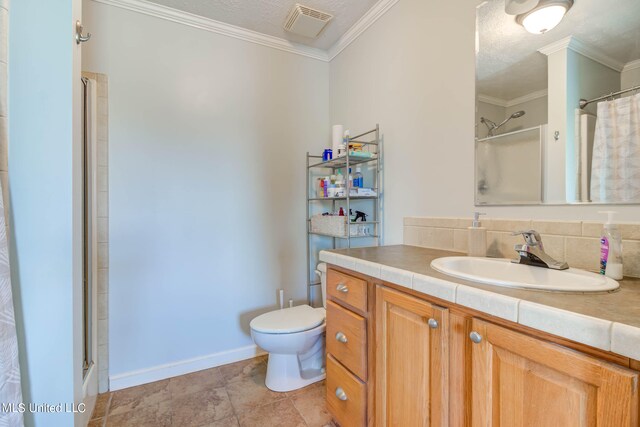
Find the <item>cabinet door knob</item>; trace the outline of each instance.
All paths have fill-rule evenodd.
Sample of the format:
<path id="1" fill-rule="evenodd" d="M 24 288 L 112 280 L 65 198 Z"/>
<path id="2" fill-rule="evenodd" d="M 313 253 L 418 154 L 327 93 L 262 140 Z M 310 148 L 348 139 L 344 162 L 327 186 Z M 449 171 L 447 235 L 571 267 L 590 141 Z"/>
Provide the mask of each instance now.
<path id="1" fill-rule="evenodd" d="M 437 329 L 439 325 L 438 321 L 436 319 L 432 318 L 431 317 L 428 321 L 428 323 L 429 327 L 433 329 Z"/>
<path id="2" fill-rule="evenodd" d="M 341 283 L 337 285 L 336 289 L 341 292 L 346 293 L 347 293 L 349 289 L 347 288 L 349 287 L 342 283 Z"/>
<path id="3" fill-rule="evenodd" d="M 336 340 L 342 343 L 347 343 L 348 341 L 348 340 L 345 334 L 341 332 L 337 332 L 335 336 Z"/>
<path id="4" fill-rule="evenodd" d="M 472 342 L 476 343 L 477 344 L 481 342 L 482 340 L 482 336 L 478 333 L 474 331 L 472 331 L 469 336 Z"/>
<path id="5" fill-rule="evenodd" d="M 348 399 L 346 394 L 342 388 L 341 387 L 337 387 L 339 388 L 336 388 L 335 394 L 338 399 L 342 401 L 346 401 Z"/>

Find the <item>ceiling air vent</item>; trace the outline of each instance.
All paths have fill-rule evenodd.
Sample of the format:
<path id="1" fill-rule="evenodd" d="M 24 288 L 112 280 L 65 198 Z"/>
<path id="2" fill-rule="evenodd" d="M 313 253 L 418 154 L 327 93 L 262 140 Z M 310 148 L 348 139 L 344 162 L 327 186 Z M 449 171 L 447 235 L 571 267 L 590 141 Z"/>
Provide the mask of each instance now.
<path id="1" fill-rule="evenodd" d="M 285 22 L 284 28 L 285 30 L 305 37 L 314 38 L 318 36 L 333 17 L 333 16 L 324 12 L 298 4 L 296 4 L 290 12 Z"/>

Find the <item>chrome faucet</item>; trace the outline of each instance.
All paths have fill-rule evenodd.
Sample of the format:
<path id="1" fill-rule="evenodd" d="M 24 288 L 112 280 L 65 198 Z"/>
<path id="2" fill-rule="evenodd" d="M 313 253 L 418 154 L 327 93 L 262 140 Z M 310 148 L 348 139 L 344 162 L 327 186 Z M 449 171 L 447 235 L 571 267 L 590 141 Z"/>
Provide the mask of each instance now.
<path id="1" fill-rule="evenodd" d="M 540 234 L 534 230 L 530 230 L 526 231 L 520 231 L 512 233 L 513 236 L 520 235 L 524 236 L 525 244 L 517 244 L 514 248 L 519 255 L 519 259 L 512 262 L 522 264 L 560 270 L 568 269 L 569 267 L 567 263 L 558 261 L 554 259 L 544 251 L 544 248 Z"/>

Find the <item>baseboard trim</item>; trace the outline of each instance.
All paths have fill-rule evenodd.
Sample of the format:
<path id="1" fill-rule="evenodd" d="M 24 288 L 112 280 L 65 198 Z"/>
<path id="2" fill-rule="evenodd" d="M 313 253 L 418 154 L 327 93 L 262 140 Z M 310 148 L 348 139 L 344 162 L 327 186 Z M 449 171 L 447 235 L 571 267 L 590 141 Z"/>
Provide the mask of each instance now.
<path id="1" fill-rule="evenodd" d="M 127 372 L 110 376 L 110 390 L 113 391 L 144 384 L 176 376 L 211 368 L 222 365 L 252 358 L 265 354 L 267 354 L 255 345 L 248 346 L 216 353 L 208 355 L 174 362 L 134 371 Z"/>

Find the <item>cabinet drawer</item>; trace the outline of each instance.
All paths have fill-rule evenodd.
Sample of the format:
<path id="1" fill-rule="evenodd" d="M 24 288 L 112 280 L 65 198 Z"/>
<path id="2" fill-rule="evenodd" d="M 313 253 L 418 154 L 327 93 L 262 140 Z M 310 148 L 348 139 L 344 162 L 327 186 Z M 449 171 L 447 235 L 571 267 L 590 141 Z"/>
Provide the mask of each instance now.
<path id="1" fill-rule="evenodd" d="M 329 268 L 327 280 L 327 294 L 334 299 L 345 303 L 363 312 L 367 312 L 367 282 L 361 279 L 330 269 Z"/>
<path id="2" fill-rule="evenodd" d="M 366 321 L 363 317 L 356 314 L 330 301 L 327 302 L 326 327 L 327 351 L 348 369 L 355 374 L 362 380 L 366 380 L 367 372 L 367 352 Z"/>
<path id="3" fill-rule="evenodd" d="M 329 411 L 341 426 L 350 427 L 362 426 L 365 424 L 366 396 L 366 385 L 353 375 L 330 355 L 327 355 L 327 375 L 326 379 L 327 395 L 327 407 Z"/>

